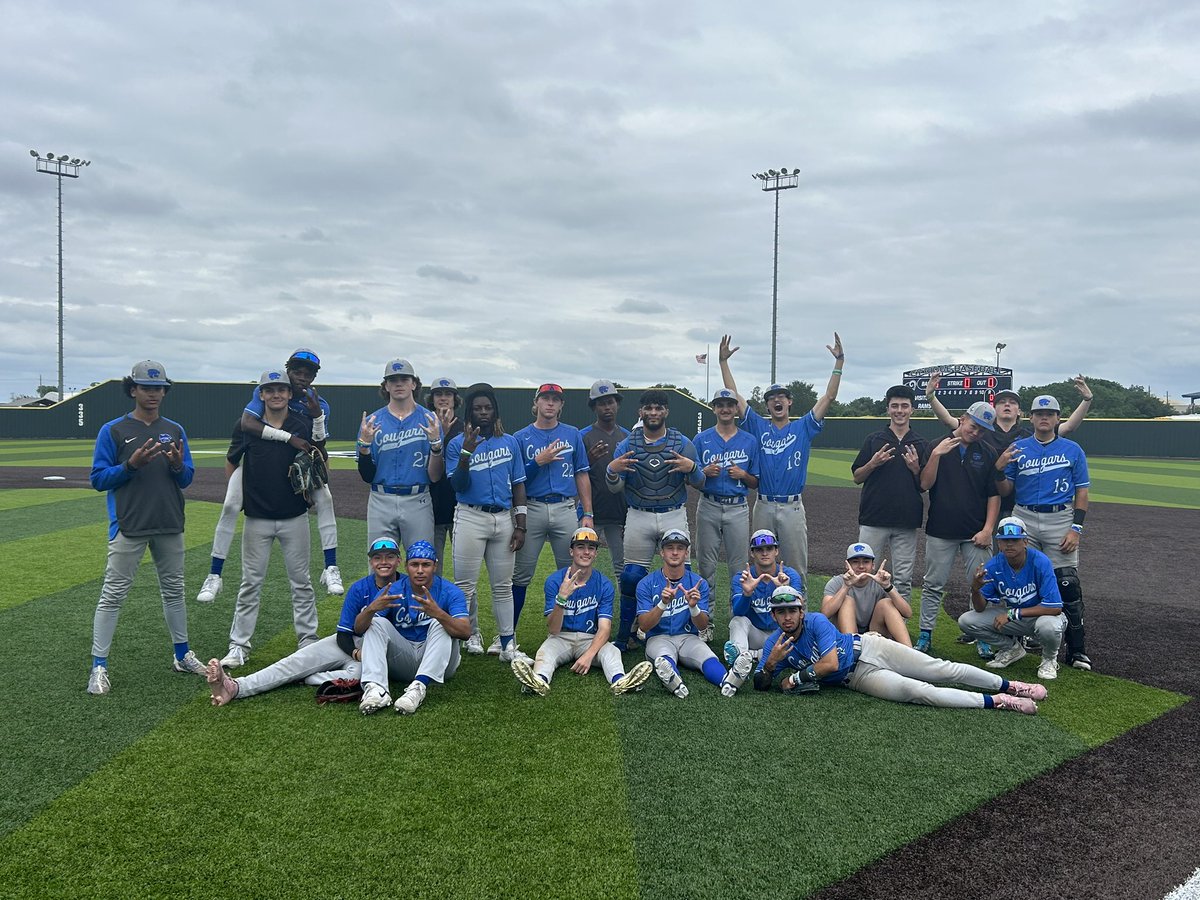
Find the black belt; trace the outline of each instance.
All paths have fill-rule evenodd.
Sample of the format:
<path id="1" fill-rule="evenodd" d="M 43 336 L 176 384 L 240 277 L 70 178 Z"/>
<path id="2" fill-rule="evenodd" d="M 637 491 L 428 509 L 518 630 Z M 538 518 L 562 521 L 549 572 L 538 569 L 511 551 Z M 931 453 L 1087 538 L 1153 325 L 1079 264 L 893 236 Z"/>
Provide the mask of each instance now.
<path id="1" fill-rule="evenodd" d="M 735 495 L 731 496 L 712 494 L 706 492 L 702 495 L 709 500 L 724 505 L 743 505 L 748 501 L 745 495 Z"/>
<path id="2" fill-rule="evenodd" d="M 682 508 L 683 504 L 668 506 L 644 507 L 630 506 L 631 509 L 652 513 L 661 513 L 673 511 Z"/>
<path id="3" fill-rule="evenodd" d="M 495 514 L 508 511 L 509 507 L 497 505 L 488 505 L 462 504 L 469 508 L 487 513 Z"/>
<path id="4" fill-rule="evenodd" d="M 532 496 L 528 498 L 530 500 L 543 503 L 558 503 L 567 500 L 573 500 L 575 498 L 557 494 L 552 494 L 550 495 L 546 495 L 534 497 Z"/>
<path id="5" fill-rule="evenodd" d="M 1050 513 L 1063 511 L 1072 508 L 1070 504 L 1040 505 L 1032 505 L 1016 504 L 1037 513 Z"/>
<path id="6" fill-rule="evenodd" d="M 800 500 L 802 495 L 798 493 L 793 495 L 760 495 L 759 499 L 777 503 L 788 503 Z"/>
<path id="7" fill-rule="evenodd" d="M 374 492 L 403 496 L 420 494 L 429 490 L 429 485 L 420 485 L 398 486 L 378 484 L 372 484 L 371 489 Z"/>

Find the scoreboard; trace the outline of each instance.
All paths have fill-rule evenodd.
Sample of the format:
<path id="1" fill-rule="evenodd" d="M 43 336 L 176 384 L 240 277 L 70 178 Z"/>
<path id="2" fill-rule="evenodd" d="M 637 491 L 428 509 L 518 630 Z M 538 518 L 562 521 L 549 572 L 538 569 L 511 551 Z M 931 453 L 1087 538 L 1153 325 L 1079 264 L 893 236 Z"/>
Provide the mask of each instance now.
<path id="1" fill-rule="evenodd" d="M 1013 390 L 1012 370 L 993 366 L 954 364 L 905 371 L 902 376 L 902 383 L 911 388 L 917 396 L 917 409 L 930 409 L 926 393 L 930 376 L 936 373 L 941 373 L 936 395 L 947 409 L 964 410 L 974 403 L 980 401 L 993 402 L 996 393 L 1003 390 Z"/>

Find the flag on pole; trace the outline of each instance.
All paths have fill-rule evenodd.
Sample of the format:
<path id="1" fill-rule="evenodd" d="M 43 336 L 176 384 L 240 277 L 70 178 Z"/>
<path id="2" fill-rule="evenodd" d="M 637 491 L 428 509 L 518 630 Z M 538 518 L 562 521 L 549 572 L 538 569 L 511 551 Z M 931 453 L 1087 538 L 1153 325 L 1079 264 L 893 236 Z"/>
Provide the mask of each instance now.
<path id="1" fill-rule="evenodd" d="M 706 364 L 708 359 L 708 354 L 707 353 L 703 354 L 699 354 L 695 356 L 696 362 L 699 364 Z"/>

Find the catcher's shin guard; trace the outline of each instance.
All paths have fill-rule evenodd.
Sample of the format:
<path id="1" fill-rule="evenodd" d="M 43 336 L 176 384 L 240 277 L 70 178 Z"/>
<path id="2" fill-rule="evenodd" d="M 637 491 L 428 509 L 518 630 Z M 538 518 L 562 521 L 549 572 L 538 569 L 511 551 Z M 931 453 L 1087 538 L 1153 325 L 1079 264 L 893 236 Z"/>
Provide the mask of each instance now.
<path id="1" fill-rule="evenodd" d="M 1056 568 L 1055 573 L 1067 620 L 1065 639 L 1068 661 L 1076 654 L 1085 654 L 1084 598 L 1076 566 Z"/>

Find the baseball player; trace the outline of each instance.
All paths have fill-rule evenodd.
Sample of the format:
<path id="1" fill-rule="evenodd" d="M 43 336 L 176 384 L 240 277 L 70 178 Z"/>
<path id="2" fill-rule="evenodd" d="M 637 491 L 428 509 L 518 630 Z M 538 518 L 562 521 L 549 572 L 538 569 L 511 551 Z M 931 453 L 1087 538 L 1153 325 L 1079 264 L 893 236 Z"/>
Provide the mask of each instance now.
<path id="1" fill-rule="evenodd" d="M 804 693 L 817 690 L 823 685 L 840 685 L 881 699 L 940 707 L 1008 710 L 1034 715 L 1037 711 L 1036 701 L 1045 698 L 1047 692 L 1043 685 L 1006 680 L 994 673 L 968 665 L 937 659 L 875 633 L 842 633 L 821 613 L 805 613 L 803 598 L 790 586 L 781 586 L 772 595 L 772 612 L 779 629 L 768 641 L 753 680 L 757 690 L 769 690 L 785 669 L 793 670 L 779 681 L 784 693 Z M 981 689 L 984 693 L 940 686 L 955 683 Z"/>
<path id="2" fill-rule="evenodd" d="M 858 541 L 878 548 L 881 556 L 892 560 L 896 587 L 906 604 L 911 603 L 913 574 L 917 547 L 917 531 L 921 525 L 924 509 L 921 469 L 928 456 L 929 442 L 910 428 L 910 421 L 916 400 L 913 390 L 905 385 L 896 385 L 889 388 L 885 396 L 889 421 L 889 427 L 869 434 L 851 466 L 854 482 L 863 486 L 860 494 Z"/>
<path id="3" fill-rule="evenodd" d="M 415 402 L 420 383 L 409 360 L 398 358 L 386 363 L 379 391 L 388 404 L 368 416 L 364 411 L 357 443 L 357 464 L 360 477 L 372 486 L 367 507 L 368 534 L 392 536 L 400 544 L 422 541 L 433 542 L 435 534 L 433 504 L 429 494 L 430 484 L 441 478 L 445 470 L 443 452 L 444 442 L 437 416 Z"/>
<path id="4" fill-rule="evenodd" d="M 1089 503 L 1089 478 L 1086 458 L 1081 446 L 1057 434 L 1060 412 L 1059 400 L 1049 395 L 1041 395 L 1033 399 L 1030 416 L 1034 430 L 1034 436 L 1016 441 L 1013 446 L 1013 457 L 1004 470 L 1005 479 L 997 484 L 1001 494 L 1014 493 L 1016 498 L 1015 511 L 1024 522 L 1031 546 L 1043 552 L 1053 564 L 1067 620 L 1066 641 L 1068 665 L 1088 671 L 1093 665 L 1085 650 L 1084 599 L 1078 573 L 1078 548 Z"/>
<path id="5" fill-rule="evenodd" d="M 448 443 L 452 438 L 462 432 L 462 423 L 457 411 L 462 402 L 455 382 L 447 377 L 434 378 L 430 387 L 426 404 L 438 418 L 444 442 Z M 442 567 L 445 556 L 446 539 L 452 529 L 456 499 L 447 475 L 443 474 L 441 478 L 429 484 L 434 514 L 434 545 L 438 555 L 437 574 L 442 576 Z"/>
<path id="6" fill-rule="evenodd" d="M 1038 679 L 1051 680 L 1057 677 L 1057 658 L 1067 624 L 1055 571 L 1046 555 L 1028 545 L 1026 524 L 1018 517 L 1007 517 L 999 523 L 995 536 L 1002 552 L 978 567 L 972 579 L 971 594 L 972 608 L 960 616 L 958 622 L 964 633 L 991 644 L 999 650 L 988 667 L 1004 668 L 1027 655 L 1021 638 L 1034 636 L 1041 648 L 1042 659 L 1038 669 Z"/>
<path id="7" fill-rule="evenodd" d="M 538 649 L 533 667 L 520 660 L 513 660 L 512 667 L 514 674 L 525 690 L 539 696 L 548 694 L 553 673 L 558 666 L 572 662 L 571 670 L 578 675 L 586 675 L 598 659 L 614 696 L 640 688 L 653 670 L 649 661 L 639 662 L 627 675 L 619 650 L 610 642 L 614 595 L 613 583 L 593 568 L 600 540 L 594 529 L 582 526 L 573 533 L 570 543 L 570 563 L 546 579 L 544 590 L 548 637 Z"/>
<path id="8" fill-rule="evenodd" d="M 207 673 L 213 706 L 223 706 L 236 699 L 245 699 L 290 683 L 303 682 L 310 685 L 325 685 L 331 682 L 358 685 L 361 671 L 360 660 L 362 639 L 354 630 L 354 623 L 359 613 L 381 593 L 388 593 L 388 589 L 400 576 L 401 553 L 396 542 L 390 538 L 381 538 L 372 542 L 368 549 L 370 574 L 352 584 L 345 595 L 339 620 L 335 633 L 303 648 L 258 672 L 234 679 L 229 676 L 215 658 L 209 662 Z"/>
<path id="9" fill-rule="evenodd" d="M 300 348 L 293 352 L 284 365 L 294 394 L 288 408 L 292 413 L 309 420 L 313 437 L 311 443 L 300 436 L 268 426 L 263 422 L 263 405 L 256 386 L 241 416 L 241 426 L 248 434 L 289 444 L 297 450 L 311 450 L 314 445 L 323 453 L 328 431 L 329 405 L 311 386 L 320 368 L 320 358 L 310 349 Z M 224 563 L 234 536 L 238 516 L 241 512 L 243 502 L 241 469 L 228 465 L 226 495 L 214 535 L 210 572 L 204 581 L 196 599 L 200 602 L 213 602 L 223 587 L 222 575 Z M 344 587 L 337 563 L 337 523 L 329 485 L 323 485 L 313 496 L 324 557 L 324 566 L 320 579 L 330 595 L 342 595 Z"/>
<path id="10" fill-rule="evenodd" d="M 759 440 L 761 448 L 758 497 L 753 512 L 753 528 L 771 530 L 779 537 L 781 558 L 803 576 L 807 576 L 808 542 L 805 511 L 802 498 L 812 441 L 823 428 L 823 419 L 830 405 L 837 397 L 845 359 L 840 337 L 835 331 L 833 345 L 826 346 L 834 358 L 835 364 L 825 392 L 806 415 L 795 421 L 790 420 L 792 397 L 789 389 L 781 384 L 772 384 L 763 395 L 771 419 L 764 419 L 739 395 L 729 364 L 730 357 L 740 348 L 731 346 L 731 336 L 725 335 L 721 340 L 719 357 L 724 386 L 737 395 L 743 428 Z"/>
<path id="11" fill-rule="evenodd" d="M 875 553 L 869 544 L 856 542 L 848 546 L 846 553 L 846 572 L 829 580 L 825 587 L 820 611 L 827 618 L 834 622 L 839 630 L 846 633 L 876 632 L 908 647 L 913 646 L 907 627 L 907 620 L 912 614 L 911 605 L 895 585 L 892 573 L 887 570 L 885 558 L 875 569 Z"/>
<path id="12" fill-rule="evenodd" d="M 770 597 L 775 588 L 784 585 L 792 585 L 804 596 L 805 584 L 797 571 L 779 562 L 778 540 L 774 533 L 765 529 L 754 532 L 749 541 L 750 566 L 734 575 L 731 580 L 731 618 L 729 628 L 729 638 L 724 647 L 726 662 L 732 669 L 741 654 L 749 654 L 756 663 L 759 652 L 776 627 L 770 611 Z"/>
<path id="13" fill-rule="evenodd" d="M 300 648 L 316 642 L 317 614 L 315 597 L 309 574 L 310 534 L 307 517 L 309 502 L 294 491 L 287 474 L 296 452 L 289 444 L 250 434 L 237 423 L 226 458 L 232 465 L 242 467 L 245 520 L 242 535 L 242 577 L 230 633 L 229 651 L 219 662 L 228 669 L 240 667 L 248 660 L 273 543 L 279 540 L 291 589 L 294 626 Z M 264 405 L 263 424 L 307 439 L 311 438 L 311 421 L 288 410 L 292 393 L 289 378 L 280 371 L 267 370 L 259 379 L 259 393 Z"/>
<path id="14" fill-rule="evenodd" d="M 627 507 L 623 493 L 611 493 L 605 486 L 606 471 L 613 458 L 616 446 L 630 435 L 629 431 L 618 424 L 616 418 L 623 398 L 612 381 L 600 379 L 591 384 L 588 404 L 595 414 L 595 421 L 581 430 L 580 434 L 588 454 L 595 530 L 604 538 L 612 560 L 614 574 L 619 578 L 624 566 L 624 529 L 627 512 Z"/>
<path id="15" fill-rule="evenodd" d="M 629 436 L 617 445 L 613 459 L 606 468 L 606 488 L 613 493 L 623 493 L 627 504 L 624 550 L 625 563 L 619 579 L 621 599 L 618 645 L 628 651 L 638 603 L 638 585 L 648 573 L 657 546 L 665 533 L 677 531 L 687 535 L 686 483 L 698 487 L 705 480 L 693 444 L 676 429 L 667 427 L 669 396 L 664 390 L 650 389 L 641 395 L 638 409 L 642 427 L 635 427 Z"/>
<path id="16" fill-rule="evenodd" d="M 542 548 L 549 541 L 558 567 L 562 568 L 569 563 L 571 536 L 578 526 L 593 527 L 590 464 L 579 429 L 560 421 L 564 400 L 563 388 L 552 382 L 538 387 L 533 406 L 534 422 L 514 435 L 521 447 L 525 467 L 527 504 L 527 533 L 523 544 L 516 556 L 513 582 L 514 626 L 519 622 L 529 584 L 533 577 Z M 500 648 L 497 642 L 488 652 L 498 655 Z M 582 516 L 576 514 L 577 500 L 582 508 Z"/>
<path id="17" fill-rule="evenodd" d="M 758 487 L 759 450 L 758 440 L 737 426 L 738 397 L 729 389 L 719 389 L 711 402 L 718 424 L 698 434 L 694 443 L 704 477 L 697 509 L 697 552 L 700 574 L 710 585 L 710 599 L 715 607 L 715 594 L 712 590 L 720 554 L 723 548 L 730 572 L 740 572 L 747 568 L 750 521 L 748 491 Z M 710 612 L 710 623 L 700 636 L 707 642 L 711 640 L 713 628 L 711 617 L 716 608 Z"/>
<path id="18" fill-rule="evenodd" d="M 672 528 L 662 537 L 661 550 L 663 566 L 641 580 L 637 588 L 638 626 L 646 635 L 646 658 L 653 661 L 655 672 L 667 690 L 680 699 L 686 698 L 689 692 L 679 672 L 680 664 L 700 671 L 708 681 L 718 686 L 723 697 L 732 697 L 753 669 L 753 656 L 741 654 L 728 672 L 710 648 L 698 636 L 709 622 L 709 589 L 706 581 L 685 567 L 691 542 L 686 532 Z"/>
<path id="19" fill-rule="evenodd" d="M 486 561 L 491 588 L 493 612 L 501 641 L 500 661 L 509 666 L 515 658 L 531 664 L 533 660 L 521 652 L 515 642 L 512 591 L 514 555 L 524 543 L 527 515 L 525 473 L 520 445 L 512 435 L 505 434 L 498 413 L 498 403 L 492 386 L 481 382 L 468 389 L 464 402 L 467 418 L 463 432 L 451 440 L 448 452 L 455 465 L 449 476 L 457 498 L 453 538 L 455 583 L 469 599 L 470 625 L 466 651 L 476 655 L 484 652 L 478 621 L 477 604 L 478 581 L 482 564 Z"/>
<path id="20" fill-rule="evenodd" d="M 102 426 L 96 438 L 90 482 L 95 490 L 107 492 L 109 523 L 106 571 L 93 623 L 92 663 L 87 688 L 89 695 L 109 694 L 108 656 L 120 612 L 145 551 L 149 548 L 157 571 L 165 620 L 174 646 L 173 671 L 203 675 L 204 667 L 189 648 L 184 592 L 184 500 L 182 492 L 193 480 L 194 468 L 185 431 L 181 425 L 160 415 L 161 404 L 171 385 L 162 363 L 147 359 L 133 366 L 130 376 L 123 378 L 123 389 L 134 405 L 131 412 Z"/>
<path id="21" fill-rule="evenodd" d="M 1004 450 L 1003 463 L 997 460 L 996 450 L 982 438 L 993 431 L 996 416 L 993 407 L 981 401 L 972 405 L 957 422 L 954 431 L 932 443 L 921 475 L 921 486 L 929 493 L 929 509 L 926 530 L 925 564 L 917 650 L 930 653 L 933 632 L 944 595 L 944 589 L 956 559 L 961 556 L 968 578 L 990 557 L 992 534 L 999 516 L 1000 500 L 997 487 L 997 467 L 1011 459 L 1011 450 Z M 986 642 L 976 648 L 985 658 L 991 655 L 992 648 Z"/>
<path id="22" fill-rule="evenodd" d="M 466 596 L 456 585 L 436 575 L 436 554 L 432 543 L 418 540 L 407 548 L 406 573 L 381 591 L 354 619 L 354 632 L 363 635 L 361 656 L 363 696 L 359 707 L 362 714 L 369 715 L 391 704 L 388 687 L 389 675 L 411 680 L 394 705 L 396 713 L 413 715 L 425 699 L 429 685 L 443 682 L 453 676 L 460 661 L 458 641 L 466 639 L 471 632 Z"/>

